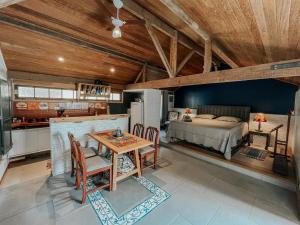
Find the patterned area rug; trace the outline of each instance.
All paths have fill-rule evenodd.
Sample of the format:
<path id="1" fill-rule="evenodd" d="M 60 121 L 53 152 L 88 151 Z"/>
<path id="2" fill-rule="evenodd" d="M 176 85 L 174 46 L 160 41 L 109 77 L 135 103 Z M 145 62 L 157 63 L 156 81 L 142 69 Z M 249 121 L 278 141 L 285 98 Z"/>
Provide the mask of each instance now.
<path id="1" fill-rule="evenodd" d="M 264 150 L 257 149 L 252 147 L 243 147 L 245 148 L 241 149 L 239 153 L 242 155 L 262 161 L 264 161 L 267 155 L 268 155 L 268 151 Z"/>
<path id="2" fill-rule="evenodd" d="M 119 225 L 124 224 L 129 225 L 134 224 L 140 220 L 145 216 L 170 197 L 170 194 L 166 192 L 154 183 L 144 177 L 136 178 L 137 177 L 132 177 L 129 185 L 139 187 L 131 187 L 131 192 L 129 187 L 129 189 L 123 188 L 119 184 L 117 190 L 113 192 L 97 191 L 93 192 L 88 195 L 88 199 L 90 203 L 95 211 L 102 225 Z M 138 196 L 139 201 L 135 200 L 135 203 L 127 204 L 128 199 L 134 199 L 135 193 L 142 191 L 137 191 L 133 192 L 136 188 L 140 188 L 145 189 L 141 192 L 147 192 L 150 194 L 144 194 L 144 196 Z M 127 208 L 127 210 L 121 209 L 119 208 L 118 204 L 124 204 Z M 88 188 L 94 187 L 93 181 L 89 180 L 88 184 Z"/>

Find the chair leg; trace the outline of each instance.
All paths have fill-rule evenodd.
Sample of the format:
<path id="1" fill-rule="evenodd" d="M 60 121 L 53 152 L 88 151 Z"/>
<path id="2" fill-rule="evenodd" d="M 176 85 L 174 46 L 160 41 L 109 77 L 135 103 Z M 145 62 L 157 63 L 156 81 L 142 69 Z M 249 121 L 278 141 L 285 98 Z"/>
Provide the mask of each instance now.
<path id="1" fill-rule="evenodd" d="M 141 176 L 143 174 L 144 164 L 144 159 L 141 154 L 140 156 L 139 154 L 140 162 Z"/>
<path id="2" fill-rule="evenodd" d="M 154 158 L 153 169 L 156 169 L 157 159 L 157 149 L 154 153 Z"/>
<path id="3" fill-rule="evenodd" d="M 74 161 L 72 157 L 71 158 L 71 177 L 74 177 L 75 172 L 74 169 L 75 171 L 74 166 Z"/>
<path id="4" fill-rule="evenodd" d="M 110 176 L 109 174 L 109 191 L 112 191 L 112 167 L 111 165 L 109 172 Z"/>
<path id="5" fill-rule="evenodd" d="M 83 205 L 86 201 L 87 194 L 86 185 L 86 176 L 83 176 L 83 186 L 82 199 L 82 203 Z"/>
<path id="6" fill-rule="evenodd" d="M 80 173 L 78 169 L 76 171 L 76 184 L 75 182 L 76 189 L 79 189 L 80 187 L 80 180 L 81 176 L 80 178 Z"/>

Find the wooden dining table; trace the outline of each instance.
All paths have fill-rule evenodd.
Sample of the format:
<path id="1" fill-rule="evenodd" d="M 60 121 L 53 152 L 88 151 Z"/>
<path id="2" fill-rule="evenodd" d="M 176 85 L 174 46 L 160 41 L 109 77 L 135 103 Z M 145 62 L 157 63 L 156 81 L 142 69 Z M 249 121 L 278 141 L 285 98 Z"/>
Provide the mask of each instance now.
<path id="1" fill-rule="evenodd" d="M 114 137 L 114 130 L 105 131 L 90 133 L 87 135 L 98 142 L 98 149 L 101 153 L 103 145 L 107 147 L 106 148 L 112 152 L 113 175 L 112 178 L 112 191 L 116 190 L 117 186 L 117 182 L 122 180 L 130 176 L 137 174 L 138 178 L 141 176 L 141 172 L 139 154 L 138 149 L 152 145 L 153 143 L 147 140 L 131 134 L 127 132 L 123 132 L 122 137 Z M 117 167 L 118 169 L 118 156 L 125 153 L 130 153 L 128 152 L 133 152 L 135 164 L 135 169 L 127 173 L 118 174 Z"/>

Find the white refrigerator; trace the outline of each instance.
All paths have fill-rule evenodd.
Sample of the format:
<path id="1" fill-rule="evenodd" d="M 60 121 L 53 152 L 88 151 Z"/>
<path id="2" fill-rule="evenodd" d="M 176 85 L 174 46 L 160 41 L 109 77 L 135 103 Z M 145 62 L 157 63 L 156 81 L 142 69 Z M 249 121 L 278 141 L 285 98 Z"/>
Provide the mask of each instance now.
<path id="1" fill-rule="evenodd" d="M 132 133 L 134 125 L 137 123 L 144 124 L 144 106 L 143 102 L 131 102 L 130 116 L 130 130 Z"/>

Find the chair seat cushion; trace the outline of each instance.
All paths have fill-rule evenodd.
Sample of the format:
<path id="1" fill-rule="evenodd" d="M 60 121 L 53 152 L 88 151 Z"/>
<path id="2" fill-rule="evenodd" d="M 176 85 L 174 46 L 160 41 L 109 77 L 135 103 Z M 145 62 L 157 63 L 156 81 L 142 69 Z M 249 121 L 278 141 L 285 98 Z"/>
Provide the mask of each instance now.
<path id="1" fill-rule="evenodd" d="M 87 172 L 88 172 L 104 168 L 112 165 L 112 163 L 108 160 L 105 158 L 98 156 L 94 156 L 96 157 L 87 158 L 86 160 Z"/>
<path id="2" fill-rule="evenodd" d="M 95 148 L 89 147 L 84 147 L 83 149 L 82 147 L 84 154 L 85 158 L 87 158 L 92 157 L 97 155 L 97 150 Z"/>
<path id="3" fill-rule="evenodd" d="M 152 152 L 156 151 L 154 150 L 156 149 L 151 146 L 148 146 L 140 149 L 139 148 L 139 153 L 142 155 Z"/>

